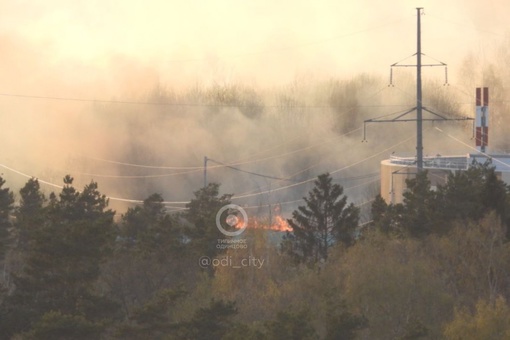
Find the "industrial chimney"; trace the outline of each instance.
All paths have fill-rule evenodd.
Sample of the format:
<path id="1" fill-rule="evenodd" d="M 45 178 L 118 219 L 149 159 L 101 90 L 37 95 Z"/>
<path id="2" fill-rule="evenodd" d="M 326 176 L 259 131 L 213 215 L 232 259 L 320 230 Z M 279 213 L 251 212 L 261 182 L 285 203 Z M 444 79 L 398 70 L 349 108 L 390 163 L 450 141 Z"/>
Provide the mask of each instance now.
<path id="1" fill-rule="evenodd" d="M 482 92 L 482 88 L 476 88 L 476 116 L 475 123 L 476 129 L 475 133 L 476 141 L 476 146 L 479 152 L 485 153 L 488 145 L 489 107 L 489 91 L 487 87 L 484 87 Z"/>

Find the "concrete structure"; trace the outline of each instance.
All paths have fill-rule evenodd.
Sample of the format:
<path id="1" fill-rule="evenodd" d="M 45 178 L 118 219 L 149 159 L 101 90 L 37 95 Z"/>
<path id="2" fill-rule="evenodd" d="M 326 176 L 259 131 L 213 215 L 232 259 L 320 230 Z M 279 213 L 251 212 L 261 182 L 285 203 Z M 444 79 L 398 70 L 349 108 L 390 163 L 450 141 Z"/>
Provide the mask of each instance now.
<path id="1" fill-rule="evenodd" d="M 428 170 L 428 175 L 432 188 L 445 184 L 449 171 L 464 171 L 475 162 L 483 164 L 490 158 L 493 166 L 495 166 L 498 176 L 507 183 L 510 183 L 510 154 L 501 155 L 473 154 L 447 156 L 437 155 L 431 157 L 427 156 L 423 158 L 423 169 Z M 392 155 L 390 158 L 381 162 L 381 195 L 387 203 L 402 203 L 403 199 L 403 194 L 406 189 L 406 179 L 414 178 L 417 172 L 416 163 L 416 157 L 409 157 Z"/>

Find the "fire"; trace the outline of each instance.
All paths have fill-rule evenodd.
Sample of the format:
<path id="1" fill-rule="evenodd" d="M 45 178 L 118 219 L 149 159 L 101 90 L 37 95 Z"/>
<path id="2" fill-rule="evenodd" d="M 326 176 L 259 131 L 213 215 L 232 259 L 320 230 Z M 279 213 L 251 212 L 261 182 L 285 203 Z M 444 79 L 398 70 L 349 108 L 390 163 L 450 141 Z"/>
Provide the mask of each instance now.
<path id="1" fill-rule="evenodd" d="M 261 229 L 277 231 L 282 232 L 288 231 L 292 231 L 292 229 L 289 225 L 286 219 L 278 215 L 274 217 L 274 222 L 270 225 L 261 223 L 256 219 L 251 219 L 249 225 L 249 227 L 256 229 Z"/>
<path id="2" fill-rule="evenodd" d="M 289 225 L 286 219 L 285 219 L 280 216 L 276 216 L 275 219 L 276 220 L 270 228 L 271 230 L 282 231 L 292 231 L 292 229 Z"/>

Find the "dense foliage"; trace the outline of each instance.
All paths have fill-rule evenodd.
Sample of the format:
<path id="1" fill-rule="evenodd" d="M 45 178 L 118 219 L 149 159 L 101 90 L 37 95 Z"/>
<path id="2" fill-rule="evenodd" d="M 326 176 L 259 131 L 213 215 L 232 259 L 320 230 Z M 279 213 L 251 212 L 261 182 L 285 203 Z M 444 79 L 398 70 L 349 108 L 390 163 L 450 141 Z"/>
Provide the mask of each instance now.
<path id="1" fill-rule="evenodd" d="M 388 205 L 378 196 L 372 203 L 373 222 L 360 230 L 357 225 L 359 212 L 327 174 L 319 176 L 313 188 L 289 221 L 293 231 L 277 242 L 263 229 L 248 228 L 242 237 L 246 239 L 247 248 L 221 249 L 215 247 L 220 237 L 214 223 L 215 214 L 224 205 L 230 203 L 230 195 L 220 195 L 219 184 L 212 184 L 195 192 L 186 212 L 181 214 L 167 214 L 160 194 L 152 194 L 142 205 L 133 207 L 117 218 L 93 181 L 80 191 L 73 187 L 73 178 L 66 175 L 61 193 L 44 195 L 36 179 L 29 180 L 16 197 L 0 178 L 0 235 L 3 273 L 0 294 L 0 339 L 395 339 L 504 339 L 510 337 L 510 245 L 509 240 L 510 190 L 496 175 L 490 164 L 475 164 L 469 171 L 449 174 L 447 184 L 432 191 L 425 171 L 409 181 L 403 204 Z M 198 261 L 205 256 L 217 261 L 205 268 Z"/>

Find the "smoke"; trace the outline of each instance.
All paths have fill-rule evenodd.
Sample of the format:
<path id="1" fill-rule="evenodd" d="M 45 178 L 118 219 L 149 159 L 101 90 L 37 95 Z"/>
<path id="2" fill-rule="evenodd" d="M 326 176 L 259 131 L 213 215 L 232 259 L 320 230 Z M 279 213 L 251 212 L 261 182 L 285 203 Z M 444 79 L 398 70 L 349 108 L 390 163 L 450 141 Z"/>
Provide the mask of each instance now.
<path id="1" fill-rule="evenodd" d="M 59 183 L 67 172 L 75 177 L 77 186 L 82 186 L 92 180 L 97 181 L 104 192 L 113 197 L 143 199 L 154 192 L 161 193 L 169 201 L 186 201 L 192 197 L 191 193 L 203 185 L 203 159 L 208 156 L 207 181 L 222 183 L 222 191 L 248 197 L 238 202 L 250 205 L 262 205 L 299 200 L 313 184 L 310 180 L 322 172 L 338 170 L 382 150 L 361 145 L 362 133 L 359 122 L 382 109 L 377 107 L 381 97 L 364 102 L 362 97 L 382 84 L 376 78 L 362 78 L 345 82 L 332 80 L 309 84 L 294 84 L 294 89 L 289 92 L 285 88 L 268 92 L 235 84 L 187 89 L 179 93 L 156 84 L 142 95 L 117 99 L 111 102 L 82 102 L 47 99 L 3 98 L 3 112 L 18 112 L 13 120 L 6 114 L 2 115 L 5 125 L 9 124 L 9 133 L 2 135 L 5 144 L 9 141 L 9 152 L 5 153 L 2 161 L 11 167 L 53 183 Z M 372 158 L 354 168 L 347 168 L 339 174 L 339 178 L 374 172 L 378 158 Z M 355 98 L 353 103 L 342 104 L 337 97 Z M 384 137 L 386 143 L 399 140 L 399 134 Z M 280 105 L 283 97 L 294 104 L 286 106 Z"/>
<path id="2" fill-rule="evenodd" d="M 31 176 L 60 185 L 65 174 L 71 173 L 78 188 L 94 180 L 107 196 L 140 200 L 155 192 L 161 193 L 167 201 L 186 201 L 202 186 L 204 157 L 208 157 L 207 180 L 222 183 L 221 192 L 244 196 L 235 203 L 252 206 L 291 202 L 281 206 L 284 212 L 290 212 L 313 185 L 312 179 L 325 171 L 334 172 L 335 181 L 343 185 L 352 202 L 363 202 L 377 181 L 379 162 L 393 152 L 414 151 L 414 123 L 367 125 L 367 143 L 362 143 L 364 120 L 414 107 L 414 74 L 402 70 L 394 73 L 395 88 L 388 88 L 388 65 L 415 52 L 414 5 L 387 8 L 369 1 L 347 7 L 329 1 L 311 7 L 304 3 L 263 3 L 244 5 L 216 1 L 214 9 L 205 4 L 193 4 L 178 10 L 170 3 L 150 3 L 143 7 L 91 1 L 72 4 L 57 1 L 51 4 L 36 1 L 27 9 L 19 4 L 4 4 L 4 13 L 13 14 L 0 24 L 0 44 L 2 52 L 0 67 L 0 146 L 0 163 Z M 430 108 L 450 116 L 473 115 L 472 94 L 474 86 L 493 86 L 495 102 L 504 100 L 506 50 L 497 50 L 497 38 L 491 39 L 493 55 L 474 49 L 481 36 L 499 37 L 489 32 L 499 31 L 500 10 L 486 31 L 476 14 L 480 6 L 470 2 L 459 15 L 450 6 L 439 12 L 436 2 L 431 2 L 424 17 L 424 47 L 432 56 L 446 59 L 449 65 L 450 87 L 442 87 L 443 70 L 426 70 L 425 101 Z M 425 138 L 426 153 L 445 153 L 462 147 L 430 131 Z M 3 175 L 11 188 L 20 188 L 28 178 L 3 168 Z M 469 141 L 470 126 L 460 125 L 447 130 Z M 477 35 L 470 41 L 458 26 L 460 21 Z M 112 206 L 121 211 L 131 204 L 111 200 Z M 485 60 L 479 76 L 467 70 L 478 69 L 476 59 Z M 466 47 L 474 50 L 473 62 L 466 58 Z M 463 47 L 451 52 L 452 39 Z M 504 116 L 498 115 L 497 120 L 501 127 Z M 487 16 L 495 13 L 486 5 Z M 46 192 L 59 189 L 44 186 Z M 493 6 L 509 7 L 502 3 Z"/>

